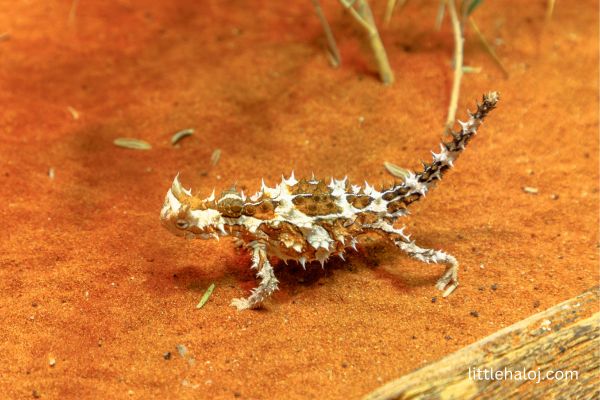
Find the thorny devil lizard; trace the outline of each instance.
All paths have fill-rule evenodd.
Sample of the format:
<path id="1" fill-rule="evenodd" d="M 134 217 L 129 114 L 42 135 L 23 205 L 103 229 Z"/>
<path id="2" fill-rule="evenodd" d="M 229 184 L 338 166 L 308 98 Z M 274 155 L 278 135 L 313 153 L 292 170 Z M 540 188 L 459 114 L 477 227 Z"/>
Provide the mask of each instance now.
<path id="1" fill-rule="evenodd" d="M 453 256 L 441 251 L 421 248 L 400 228 L 393 227 L 396 220 L 408 214 L 407 206 L 424 196 L 453 164 L 486 116 L 495 107 L 499 97 L 496 91 L 483 95 L 483 101 L 466 122 L 459 121 L 461 128 L 459 132 L 451 132 L 452 140 L 441 144 L 439 153 L 434 153 L 431 164 L 423 163 L 423 171 L 416 173 L 408 171 L 402 181 L 380 192 L 365 182 L 364 187 L 349 184 L 346 178 L 328 183 L 314 178 L 297 181 L 293 174 L 272 189 L 263 183 L 260 191 L 248 198 L 233 188 L 222 192 L 218 199 L 214 194 L 204 199 L 192 195 L 191 191 L 184 188 L 176 177 L 167 195 L 161 213 L 162 222 L 171 232 L 189 239 L 195 238 L 208 239 L 231 235 L 251 252 L 252 268 L 256 270 L 260 283 L 246 299 L 234 299 L 231 304 L 239 310 L 259 307 L 279 286 L 268 256 L 272 255 L 282 260 L 295 260 L 304 267 L 307 262 L 318 260 L 322 265 L 332 254 L 344 258 L 343 253 L 348 247 L 356 250 L 357 236 L 372 232 L 385 236 L 407 254 L 420 261 L 447 264 L 446 270 L 436 284 L 436 288 L 443 291 L 444 298 L 449 295 L 458 287 L 458 262 Z"/>

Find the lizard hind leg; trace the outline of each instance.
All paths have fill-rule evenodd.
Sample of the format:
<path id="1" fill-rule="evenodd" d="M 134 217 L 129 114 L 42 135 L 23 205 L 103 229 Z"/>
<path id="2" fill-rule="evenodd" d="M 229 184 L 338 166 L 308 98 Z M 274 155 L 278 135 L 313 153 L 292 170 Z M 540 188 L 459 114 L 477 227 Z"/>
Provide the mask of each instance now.
<path id="1" fill-rule="evenodd" d="M 250 296 L 246 298 L 237 298 L 232 300 L 231 305 L 235 307 L 240 311 L 247 309 L 259 308 L 263 302 L 278 288 L 278 281 L 275 276 L 274 271 L 268 259 L 265 245 L 258 242 L 253 242 L 248 247 L 252 249 L 252 269 L 258 269 L 257 277 L 260 278 L 259 286 L 253 289 Z"/>
<path id="2" fill-rule="evenodd" d="M 436 289 L 443 291 L 443 297 L 449 296 L 458 286 L 458 261 L 452 256 L 442 251 L 422 248 L 418 246 L 412 240 L 412 242 L 399 239 L 394 241 L 396 245 L 410 256 L 420 261 L 428 263 L 443 263 L 447 264 L 447 268 L 436 284 Z"/>
<path id="3" fill-rule="evenodd" d="M 436 288 L 443 291 L 443 298 L 448 296 L 458 287 L 458 261 L 452 256 L 441 251 L 426 249 L 420 247 L 410 240 L 410 236 L 404 233 L 404 227 L 400 229 L 394 228 L 392 224 L 388 222 L 381 221 L 368 227 L 382 234 L 392 240 L 395 245 L 412 257 L 420 261 L 428 263 L 444 263 L 448 265 L 444 273 L 437 283 Z"/>

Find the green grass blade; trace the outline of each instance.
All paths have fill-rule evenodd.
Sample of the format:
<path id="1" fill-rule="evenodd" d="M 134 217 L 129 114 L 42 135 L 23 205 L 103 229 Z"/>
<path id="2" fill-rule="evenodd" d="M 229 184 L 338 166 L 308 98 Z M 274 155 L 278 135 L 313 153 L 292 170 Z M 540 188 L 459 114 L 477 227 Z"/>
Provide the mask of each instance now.
<path id="1" fill-rule="evenodd" d="M 199 309 L 203 307 L 208 300 L 212 293 L 215 287 L 215 285 L 216 284 L 212 283 L 211 284 L 202 297 L 200 301 L 196 306 L 197 309 Z"/>

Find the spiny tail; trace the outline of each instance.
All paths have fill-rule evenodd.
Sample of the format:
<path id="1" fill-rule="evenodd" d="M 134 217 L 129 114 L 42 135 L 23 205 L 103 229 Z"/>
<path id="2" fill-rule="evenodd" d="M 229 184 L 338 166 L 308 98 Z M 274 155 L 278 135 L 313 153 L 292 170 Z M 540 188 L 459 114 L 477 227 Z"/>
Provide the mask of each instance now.
<path id="1" fill-rule="evenodd" d="M 445 172 L 451 168 L 454 162 L 474 135 L 488 113 L 495 108 L 500 98 L 498 92 L 489 92 L 483 96 L 483 102 L 477 105 L 477 111 L 473 113 L 469 112 L 470 117 L 467 122 L 458 121 L 462 129 L 457 132 L 450 132 L 453 140 L 440 143 L 441 153 L 433 153 L 433 161 L 429 164 L 423 162 L 423 171 L 418 173 L 407 171 L 403 182 L 383 192 L 383 197 L 388 203 L 387 207 L 389 212 L 393 214 L 403 214 L 406 207 L 423 196 L 436 181 L 441 179 Z"/>

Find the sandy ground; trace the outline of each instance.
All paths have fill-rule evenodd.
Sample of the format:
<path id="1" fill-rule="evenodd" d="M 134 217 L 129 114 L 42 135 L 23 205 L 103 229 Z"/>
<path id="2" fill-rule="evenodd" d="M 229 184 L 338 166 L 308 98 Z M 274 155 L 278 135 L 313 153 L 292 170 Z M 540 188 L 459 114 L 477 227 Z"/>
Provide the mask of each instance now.
<path id="1" fill-rule="evenodd" d="M 381 86 L 360 29 L 333 0 L 323 4 L 339 42 L 344 64 L 337 70 L 328 66 L 321 29 L 308 1 L 301 2 L 173 1 L 80 2 L 73 19 L 69 20 L 70 1 L 3 1 L 0 30 L 10 35 L 0 42 L 0 217 L 1 346 L 0 389 L 8 398 L 242 398 L 246 399 L 357 398 L 384 383 L 589 288 L 598 282 L 598 2 L 558 3 L 552 23 L 544 24 L 546 2 L 489 1 L 474 14 L 511 74 L 506 80 L 472 35 L 467 34 L 466 64 L 483 67 L 482 73 L 465 75 L 458 115 L 462 116 L 486 90 L 500 90 L 503 100 L 447 178 L 425 200 L 414 206 L 406 227 L 420 245 L 444 249 L 461 260 L 461 286 L 451 297 L 442 300 L 433 286 L 444 267 L 426 265 L 409 259 L 387 243 L 364 241 L 346 262 L 332 261 L 324 268 L 277 265 L 281 288 L 263 310 L 239 313 L 229 306 L 230 298 L 244 296 L 255 284 L 247 255 L 237 252 L 229 241 L 186 242 L 164 230 L 157 219 L 163 198 L 175 174 L 180 171 L 184 184 L 208 195 L 213 187 L 226 188 L 234 182 L 251 192 L 258 189 L 262 176 L 271 184 L 285 174 L 349 177 L 356 182 L 392 182 L 381 163 L 387 160 L 414 169 L 438 146 L 453 78 L 450 65 L 453 43 L 448 22 L 439 33 L 433 29 L 437 4 L 410 3 L 382 33 L 397 80 L 392 87 Z M 154 144 L 151 151 L 126 150 L 112 145 L 116 137 L 138 137 Z M 172 133 L 194 127 L 197 133 L 174 147 L 169 143 Z M 194 309 L 204 290 L 214 281 L 217 287 L 203 310 Z M 223 152 L 216 167 L 209 161 L 216 148 Z M 525 194 L 523 186 L 537 187 L 538 194 Z M 385 2 L 372 4 L 380 18 Z M 182 358 L 175 346 L 184 345 L 188 353 Z"/>

